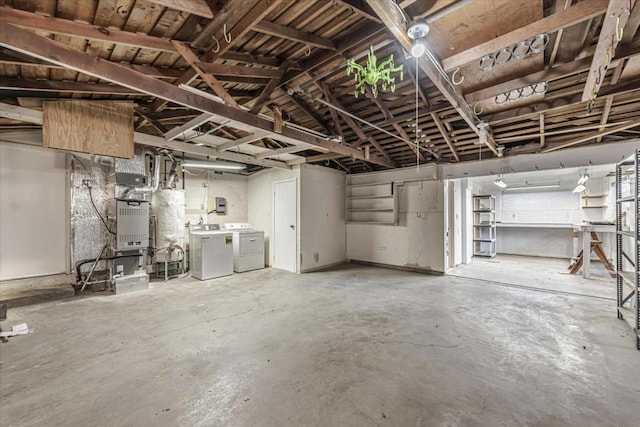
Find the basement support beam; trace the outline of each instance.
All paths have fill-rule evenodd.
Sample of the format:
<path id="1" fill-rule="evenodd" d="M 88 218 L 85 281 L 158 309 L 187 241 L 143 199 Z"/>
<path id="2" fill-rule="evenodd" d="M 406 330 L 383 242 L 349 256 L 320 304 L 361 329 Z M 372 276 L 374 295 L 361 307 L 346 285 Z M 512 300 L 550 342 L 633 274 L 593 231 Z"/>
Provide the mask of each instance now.
<path id="1" fill-rule="evenodd" d="M 233 4 L 243 11 L 250 4 L 252 5 L 247 12 L 239 16 L 231 16 L 234 8 L 224 8 L 206 27 L 191 45 L 198 46 L 204 36 L 208 44 L 213 36 L 218 42 L 217 52 L 210 48 L 207 53 L 199 57 L 199 60 L 203 62 L 213 62 L 227 52 L 231 47 L 234 42 L 241 38 L 251 30 L 256 23 L 260 22 L 263 18 L 280 4 L 283 0 L 261 0 L 256 2 L 253 0 L 238 0 Z M 189 69 L 179 78 L 174 83 L 175 87 L 183 84 L 190 84 L 199 75 L 195 70 Z M 156 112 L 162 109 L 167 104 L 167 100 L 160 98 L 151 105 L 151 111 Z M 224 33 L 224 27 L 227 28 L 229 43 Z"/>
<path id="2" fill-rule="evenodd" d="M 214 15 L 206 0 L 147 0 L 153 3 L 173 9 L 210 19 L 214 17 Z"/>
<path id="3" fill-rule="evenodd" d="M 157 37 L 149 36 L 139 33 L 134 33 L 121 30 L 114 28 L 106 28 L 77 22 L 65 19 L 45 16 L 21 10 L 8 7 L 0 7 L 0 20 L 24 28 L 49 32 L 56 34 L 84 38 L 89 40 L 93 40 L 158 51 L 175 52 L 175 49 L 169 40 Z"/>
<path id="4" fill-rule="evenodd" d="M 239 153 L 227 152 L 220 152 L 216 148 L 205 146 L 208 142 L 207 136 L 197 137 L 191 141 L 206 144 L 204 145 L 197 145 L 181 141 L 168 141 L 164 138 L 151 135 L 139 132 L 134 132 L 134 142 L 142 145 L 151 146 L 158 148 L 165 148 L 186 153 L 219 158 L 227 160 L 267 167 L 286 169 L 291 168 L 284 162 L 267 159 L 258 159 L 251 155 Z M 0 117 L 9 118 L 26 122 L 41 126 L 43 122 L 42 113 L 38 111 L 2 103 L 0 103 Z M 24 142 L 15 137 L 11 142 Z M 41 130 L 39 140 L 41 145 L 42 141 Z M 9 140 L 7 136 L 2 140 Z M 30 138 L 31 143 L 34 138 Z"/>
<path id="5" fill-rule="evenodd" d="M 624 122 L 619 125 L 607 130 L 597 132 L 593 134 L 583 137 L 579 138 L 575 140 L 561 145 L 555 146 L 544 151 L 545 152 L 551 152 L 555 151 L 576 145 L 604 136 L 608 135 L 625 130 L 635 127 L 640 126 L 640 120 L 634 120 L 630 121 Z"/>
<path id="6" fill-rule="evenodd" d="M 450 136 L 444 126 L 443 123 L 436 113 L 430 113 L 432 119 L 436 125 L 439 131 L 453 155 L 457 162 L 461 161 L 458 153 L 453 141 L 452 141 Z"/>
<path id="7" fill-rule="evenodd" d="M 297 42 L 310 46 L 331 50 L 336 50 L 336 46 L 330 39 L 318 36 L 314 34 L 301 31 L 294 28 L 267 21 L 257 23 L 254 27 L 253 30 L 264 34 Z"/>
<path id="8" fill-rule="evenodd" d="M 462 118 L 475 133 L 479 133 L 477 126 L 478 120 L 472 109 L 463 97 L 445 80 L 443 75 L 438 70 L 442 67 L 437 63 L 437 58 L 432 53 L 428 52 L 429 59 L 424 55 L 417 60 L 420 67 L 435 86 L 451 104 Z M 388 1 L 382 0 L 367 0 L 368 3 L 376 13 L 405 50 L 410 51 L 412 44 L 412 40 L 407 36 L 404 24 L 405 18 L 399 10 Z M 499 155 L 492 138 L 488 138 L 487 145 L 495 155 Z"/>
<path id="9" fill-rule="evenodd" d="M 587 20 L 603 14 L 607 9 L 607 0 L 586 0 L 573 6 L 513 31 L 480 44 L 447 58 L 442 61 L 444 67 L 447 72 L 479 59 L 485 55 L 493 53 L 504 47 L 512 45 L 520 41 L 530 39 L 537 34 L 546 33 L 552 33 L 564 28 Z"/>
<path id="10" fill-rule="evenodd" d="M 596 48 L 586 81 L 582 96 L 582 102 L 594 101 L 604 80 L 607 69 L 610 61 L 614 55 L 615 50 L 622 36 L 618 37 L 620 32 L 623 32 L 631 11 L 629 5 L 632 9 L 636 0 L 610 0 L 604 20 L 602 24 Z"/>
<path id="11" fill-rule="evenodd" d="M 130 69 L 70 48 L 65 45 L 4 22 L 0 20 L 0 45 L 65 67 L 80 72 L 136 90 L 196 110 L 216 116 L 219 121 L 228 120 L 239 128 L 254 132 L 265 131 L 271 138 L 291 144 L 303 142 L 334 152 L 365 160 L 364 155 L 361 151 L 324 139 L 290 127 L 285 127 L 282 134 L 275 133 L 271 122 L 242 110 L 233 108 L 207 98 L 191 93 L 167 83 L 138 73 Z M 393 167 L 393 162 L 375 157 L 368 160 L 386 167 Z"/>
<path id="12" fill-rule="evenodd" d="M 172 41 L 173 44 L 182 57 L 187 61 L 192 68 L 209 87 L 228 105 L 234 108 L 240 108 L 236 101 L 232 98 L 219 81 L 212 75 L 205 72 L 198 66 L 199 60 L 198 56 L 184 43 L 177 41 Z"/>

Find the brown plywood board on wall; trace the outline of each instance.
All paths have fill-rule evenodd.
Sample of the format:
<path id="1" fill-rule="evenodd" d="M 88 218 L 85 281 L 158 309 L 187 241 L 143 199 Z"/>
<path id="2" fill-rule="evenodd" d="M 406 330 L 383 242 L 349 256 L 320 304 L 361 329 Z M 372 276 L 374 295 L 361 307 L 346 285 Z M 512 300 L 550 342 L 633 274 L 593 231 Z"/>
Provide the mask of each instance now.
<path id="1" fill-rule="evenodd" d="M 125 101 L 46 101 L 43 105 L 43 143 L 44 147 L 115 157 L 131 159 L 134 155 L 134 103 Z"/>

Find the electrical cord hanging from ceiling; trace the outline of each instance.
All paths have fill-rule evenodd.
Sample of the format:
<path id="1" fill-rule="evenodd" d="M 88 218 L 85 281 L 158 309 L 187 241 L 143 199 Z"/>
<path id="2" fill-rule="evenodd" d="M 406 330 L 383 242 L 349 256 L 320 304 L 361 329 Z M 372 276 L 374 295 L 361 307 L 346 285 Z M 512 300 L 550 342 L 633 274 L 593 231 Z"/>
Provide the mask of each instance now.
<path id="1" fill-rule="evenodd" d="M 96 213 L 100 219 L 106 230 L 112 235 L 116 235 L 116 233 L 110 229 L 106 221 L 98 209 L 94 201 L 92 193 L 92 188 L 90 185 L 88 188 L 89 193 L 90 201 Z M 92 176 L 91 172 L 88 169 L 80 159 L 74 154 L 72 154 L 73 158 L 78 162 L 90 177 Z"/>
<path id="2" fill-rule="evenodd" d="M 418 136 L 419 131 L 418 127 L 419 123 L 419 107 L 418 103 L 419 101 L 418 97 L 419 87 L 419 76 L 418 61 L 418 57 L 415 58 L 416 64 L 416 76 L 415 81 L 416 85 L 415 96 L 415 128 L 416 160 L 416 172 L 419 173 L 419 169 L 420 165 L 419 158 L 420 148 Z"/>

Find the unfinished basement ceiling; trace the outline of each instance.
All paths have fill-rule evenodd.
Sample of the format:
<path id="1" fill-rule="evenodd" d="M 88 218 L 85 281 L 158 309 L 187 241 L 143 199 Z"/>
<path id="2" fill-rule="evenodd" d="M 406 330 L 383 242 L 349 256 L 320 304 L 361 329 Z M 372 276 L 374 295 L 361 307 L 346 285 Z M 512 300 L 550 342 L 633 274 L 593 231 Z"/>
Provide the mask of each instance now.
<path id="1" fill-rule="evenodd" d="M 236 159 L 233 153 L 240 153 L 247 164 L 280 168 L 306 162 L 344 169 L 352 173 L 400 167 L 435 161 L 445 163 L 554 150 L 620 141 L 637 136 L 640 123 L 640 40 L 636 35 L 640 20 L 640 9 L 634 0 L 445 0 L 416 1 L 368 0 L 264 0 L 192 1 L 162 0 L 0 0 L 0 102 L 38 110 L 45 99 L 136 100 L 136 132 L 166 139 L 166 145 L 186 153 Z M 354 78 L 346 72 L 346 60 L 354 58 L 364 66 L 371 45 L 379 62 L 393 54 L 396 64 L 404 64 L 404 80 L 396 79 L 396 91 L 382 90 L 375 99 L 370 93 L 354 97 Z M 407 41 L 402 21 L 425 17 L 431 28 L 425 40 L 438 65 L 423 59 L 418 62 L 406 54 Z M 522 60 L 519 49 L 509 62 L 496 61 L 489 71 L 479 70 L 480 58 L 545 34 L 546 48 L 539 53 L 529 52 Z M 0 131 L 25 131 L 39 126 L 12 118 L 0 118 Z M 475 123 L 486 121 L 490 130 L 488 143 L 480 146 Z M 281 111 L 285 129 L 282 134 L 274 128 L 274 111 Z M 433 78 L 437 66 L 442 66 L 448 78 Z M 418 83 L 418 123 L 415 127 L 416 79 Z M 415 150 L 416 128 L 420 148 Z"/>

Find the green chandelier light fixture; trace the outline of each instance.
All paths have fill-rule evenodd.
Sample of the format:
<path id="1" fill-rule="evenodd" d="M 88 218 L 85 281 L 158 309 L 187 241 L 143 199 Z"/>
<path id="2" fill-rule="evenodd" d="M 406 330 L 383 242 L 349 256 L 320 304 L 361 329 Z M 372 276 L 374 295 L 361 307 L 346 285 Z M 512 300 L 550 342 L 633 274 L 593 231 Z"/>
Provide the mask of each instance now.
<path id="1" fill-rule="evenodd" d="M 381 88 L 386 91 L 388 86 L 392 92 L 395 92 L 395 76 L 391 76 L 392 73 L 400 72 L 400 80 L 403 80 L 403 64 L 394 67 L 393 54 L 386 60 L 377 65 L 377 59 L 374 53 L 373 45 L 371 46 L 368 53 L 368 60 L 365 68 L 352 59 L 347 61 L 347 75 L 354 74 L 354 96 L 357 98 L 359 94 L 364 94 L 366 91 L 364 84 L 370 85 L 373 96 L 377 98 L 378 92 L 378 85 L 381 80 Z"/>

